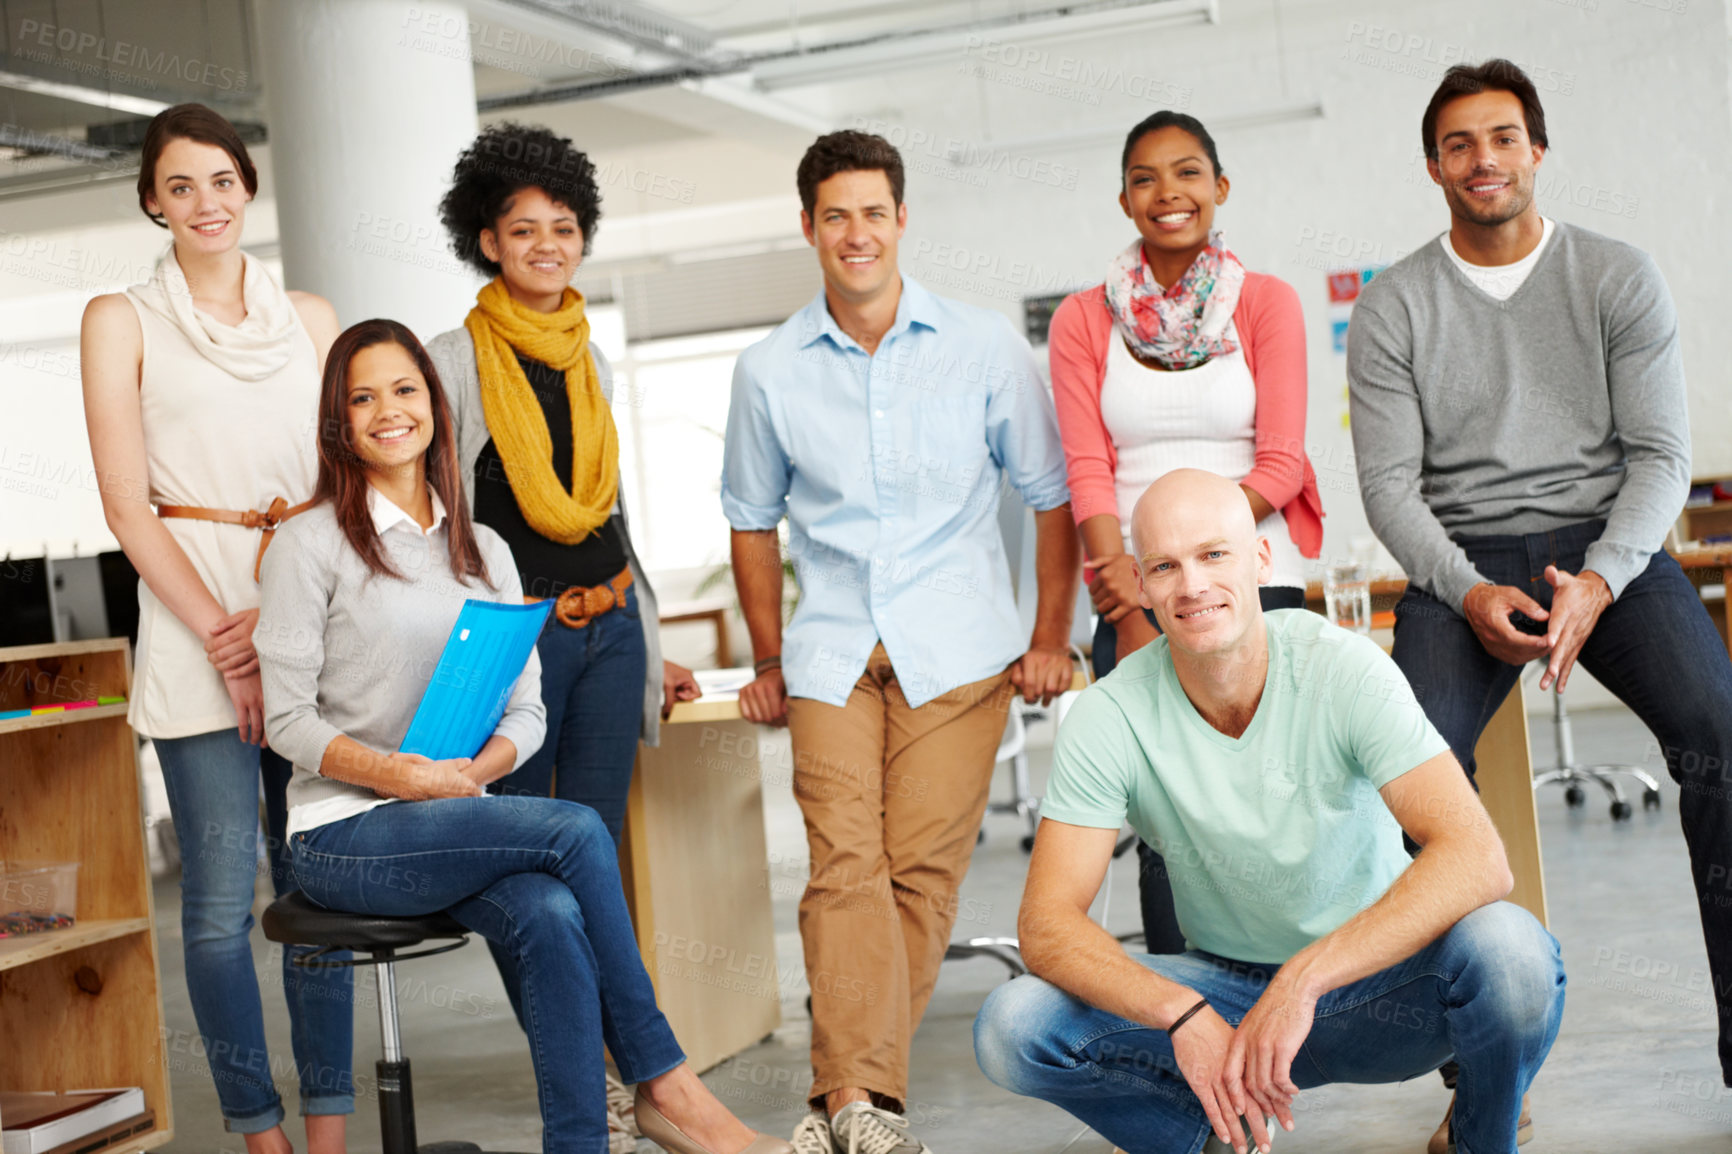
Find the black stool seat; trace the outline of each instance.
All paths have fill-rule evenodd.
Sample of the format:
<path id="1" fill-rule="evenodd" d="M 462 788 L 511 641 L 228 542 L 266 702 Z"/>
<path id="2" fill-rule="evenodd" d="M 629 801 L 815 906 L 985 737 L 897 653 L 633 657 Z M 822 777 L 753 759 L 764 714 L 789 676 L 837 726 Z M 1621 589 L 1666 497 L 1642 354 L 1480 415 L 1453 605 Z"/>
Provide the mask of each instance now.
<path id="1" fill-rule="evenodd" d="M 463 938 L 469 932 L 445 911 L 410 917 L 389 917 L 328 910 L 316 904 L 301 891 L 296 891 L 275 900 L 263 914 L 262 925 L 266 938 L 279 943 L 362 951 L 409 948 L 427 939 Z"/>

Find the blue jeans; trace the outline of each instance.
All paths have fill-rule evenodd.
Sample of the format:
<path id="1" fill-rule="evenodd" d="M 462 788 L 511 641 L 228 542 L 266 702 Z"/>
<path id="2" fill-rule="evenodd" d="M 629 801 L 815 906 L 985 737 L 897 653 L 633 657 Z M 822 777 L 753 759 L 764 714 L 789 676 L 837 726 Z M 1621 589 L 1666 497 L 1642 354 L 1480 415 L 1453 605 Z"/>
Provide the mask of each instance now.
<path id="1" fill-rule="evenodd" d="M 540 748 L 512 773 L 488 786 L 490 793 L 545 798 L 554 793 L 559 799 L 584 804 L 598 813 L 616 845 L 621 834 L 642 723 L 647 654 L 636 588 L 626 590 L 624 604 L 592 619 L 585 627 L 573 629 L 550 614 L 536 648 L 542 665 L 541 693 L 546 711 L 546 738 Z M 520 980 L 509 952 L 493 941 L 488 942 L 514 1012 L 526 1029 L 521 1009 Z"/>
<path id="2" fill-rule="evenodd" d="M 1718 1010 L 1719 1056 L 1725 1082 L 1732 1086 L 1732 859 L 1732 662 L 1695 589 L 1670 555 L 1656 551 L 1646 568 L 1602 615 L 1580 653 L 1579 664 L 1637 714 L 1656 738 L 1670 774 L 1681 785 L 1680 818 L 1691 861 Z M 1522 669 L 1491 657 L 1465 619 L 1425 591 L 1410 585 L 1397 607 L 1393 658 L 1410 682 L 1430 721 L 1441 733 L 1471 778 L 1475 771 L 1474 749 L 1486 725 L 1520 677 Z M 1606 523 L 1595 520 L 1529 536 L 1457 536 L 1456 541 L 1486 580 L 1520 588 L 1549 610 L 1553 590 L 1542 574 L 1548 563 L 1575 574 L 1583 568 L 1586 548 L 1601 536 Z"/>
<path id="3" fill-rule="evenodd" d="M 492 784 L 489 792 L 561 799 L 583 803 L 597 811 L 615 842 L 620 836 L 642 723 L 647 655 L 636 587 L 627 589 L 624 604 L 596 617 L 582 628 L 572 629 L 550 615 L 536 646 L 542 668 L 541 692 L 547 715 L 547 738 L 539 749 L 511 774 Z"/>
<path id="4" fill-rule="evenodd" d="M 267 852 L 274 892 L 280 896 L 295 889 L 283 840 L 286 818 L 285 790 L 292 768 L 279 754 L 242 742 L 236 729 L 155 741 L 182 856 L 182 928 L 187 986 L 227 1130 L 245 1134 L 271 1130 L 286 1114 L 275 1088 L 250 940 L 259 844 L 258 801 L 262 774 L 268 826 Z M 282 970 L 303 1114 L 353 1113 L 352 1052 L 352 978 L 349 969 L 307 970 L 292 963 L 307 950 L 291 947 L 284 950 Z"/>
<path id="5" fill-rule="evenodd" d="M 1314 1023 L 1290 1070 L 1301 1091 L 1330 1083 L 1385 1083 L 1407 1080 L 1434 1069 L 1453 1054 L 1461 1064 L 1453 1117 L 1460 1154 L 1514 1154 L 1521 1099 L 1553 1044 L 1563 1011 L 1565 978 L 1556 941 L 1524 909 L 1501 901 L 1470 913 L 1436 941 L 1401 963 L 1324 995 L 1317 1003 Z M 982 1070 L 997 1086 L 1061 1106 L 1129 1154 L 1196 1154 L 1211 1131 L 1205 1112 L 1177 1067 L 1167 1033 L 1099 1010 L 1030 974 L 1000 986 L 989 995 L 974 1025 L 975 1049 Z M 1236 1027 L 1261 995 L 1278 966 L 1241 963 L 1193 950 L 1178 956 L 1131 955 L 1148 968 L 1199 993 L 1230 1024 Z"/>
<path id="6" fill-rule="evenodd" d="M 1151 955 L 1178 954 L 1185 951 L 1185 938 L 1178 925 L 1170 879 L 1163 857 L 1139 839 L 1136 846 L 1139 862 L 1138 889 L 1145 948 Z M 1091 658 L 1096 679 L 1104 677 L 1116 667 L 1116 627 L 1098 616 Z M 1288 586 L 1261 586 L 1258 591 L 1262 611 L 1304 607 L 1304 590 Z M 1157 624 L 1153 612 L 1144 608 L 1143 612 L 1150 625 Z"/>
<path id="7" fill-rule="evenodd" d="M 593 808 L 552 798 L 484 797 L 393 803 L 297 834 L 289 840 L 295 874 L 305 892 L 326 908 L 387 916 L 414 916 L 441 910 L 508 953 L 521 980 L 521 1011 L 536 1075 L 546 1154 L 604 1154 L 608 1149 L 603 1043 L 629 1084 L 654 1078 L 678 1066 L 685 1058 L 659 1008 L 627 913 L 614 843 Z"/>

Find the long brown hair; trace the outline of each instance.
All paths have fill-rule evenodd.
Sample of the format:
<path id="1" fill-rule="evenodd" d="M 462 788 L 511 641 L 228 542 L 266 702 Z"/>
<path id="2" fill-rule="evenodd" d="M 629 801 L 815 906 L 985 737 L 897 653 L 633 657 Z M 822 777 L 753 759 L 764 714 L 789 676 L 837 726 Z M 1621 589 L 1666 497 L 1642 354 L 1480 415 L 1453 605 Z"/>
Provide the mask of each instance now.
<path id="1" fill-rule="evenodd" d="M 458 460 L 454 423 L 441 380 L 425 348 L 407 327 L 390 319 L 371 319 L 349 327 L 337 337 L 327 356 L 319 406 L 318 477 L 313 500 L 331 502 L 339 528 L 373 574 L 406 580 L 387 559 L 369 510 L 366 468 L 353 442 L 347 411 L 349 369 L 354 356 L 364 349 L 387 343 L 397 344 L 411 356 L 429 388 L 434 430 L 424 456 L 426 479 L 445 507 L 451 573 L 461 584 L 474 577 L 495 590 L 476 539 L 464 494 Z"/>

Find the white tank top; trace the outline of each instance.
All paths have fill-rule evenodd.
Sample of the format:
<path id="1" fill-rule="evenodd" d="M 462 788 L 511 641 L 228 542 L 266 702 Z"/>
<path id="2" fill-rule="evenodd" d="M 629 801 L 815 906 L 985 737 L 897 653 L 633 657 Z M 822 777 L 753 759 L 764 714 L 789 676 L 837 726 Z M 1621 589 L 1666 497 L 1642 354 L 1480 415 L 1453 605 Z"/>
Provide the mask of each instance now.
<path id="1" fill-rule="evenodd" d="M 175 323 L 142 302 L 135 289 L 128 289 L 143 333 L 140 398 L 151 502 L 231 510 L 264 509 L 279 495 L 294 505 L 310 498 L 317 475 L 316 432 L 320 386 L 315 345 L 298 319 L 289 335 L 293 353 L 284 367 L 258 380 L 241 380 L 206 358 Z M 135 730 L 148 737 L 183 737 L 236 727 L 237 718 L 220 673 L 207 660 L 203 642 L 139 580 L 140 621 L 129 720 Z M 161 522 L 180 545 L 208 589 L 227 613 L 259 606 L 259 592 L 253 574 L 261 532 L 236 525 L 172 517 Z"/>
<path id="2" fill-rule="evenodd" d="M 1153 481 L 1175 468 L 1197 468 L 1240 481 L 1253 470 L 1255 454 L 1255 383 L 1240 350 L 1188 370 L 1166 371 L 1151 370 L 1134 358 L 1117 332 L 1112 335 L 1100 397 L 1102 418 L 1116 450 L 1115 489 L 1120 522 L 1130 551 L 1131 514 L 1137 500 Z M 1258 524 L 1258 531 L 1269 538 L 1273 562 L 1272 586 L 1305 587 L 1303 559 L 1278 508 Z"/>

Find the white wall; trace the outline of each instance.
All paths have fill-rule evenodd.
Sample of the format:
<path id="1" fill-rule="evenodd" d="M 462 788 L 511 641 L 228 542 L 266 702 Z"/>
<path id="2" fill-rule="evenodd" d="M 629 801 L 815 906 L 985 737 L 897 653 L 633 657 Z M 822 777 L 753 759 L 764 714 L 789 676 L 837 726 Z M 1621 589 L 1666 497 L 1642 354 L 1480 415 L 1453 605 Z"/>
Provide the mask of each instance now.
<path id="1" fill-rule="evenodd" d="M 1344 359 L 1330 352 L 1325 269 L 1392 262 L 1447 228 L 1448 210 L 1425 174 L 1419 149 L 1419 117 L 1443 70 L 1451 63 L 1506 55 L 1527 67 L 1540 89 L 1553 148 L 1540 171 L 1542 212 L 1637 244 L 1655 256 L 1677 300 L 1690 383 L 1696 474 L 1732 472 L 1732 396 L 1723 379 L 1731 357 L 1732 233 L 1721 218 L 1732 157 L 1726 5 L 1718 0 L 1482 0 L 1383 2 L 1220 0 L 1220 23 L 1048 43 L 983 39 L 954 58 L 908 73 L 810 90 L 836 123 L 884 131 L 902 145 L 909 165 L 909 228 L 902 247 L 903 268 L 936 290 L 1019 315 L 1021 297 L 1098 283 L 1107 260 L 1136 236 L 1115 203 L 1122 134 L 1141 117 L 1164 105 L 1190 112 L 1213 129 L 1233 192 L 1216 219 L 1248 267 L 1281 276 L 1297 288 L 1306 314 L 1311 373 L 1308 438 L 1327 508 L 1325 557 L 1346 555 L 1354 538 L 1366 535 L 1346 426 Z M 1318 105 L 1322 117 L 1235 128 L 1232 121 Z M 978 163 L 953 164 L 947 152 Z"/>

